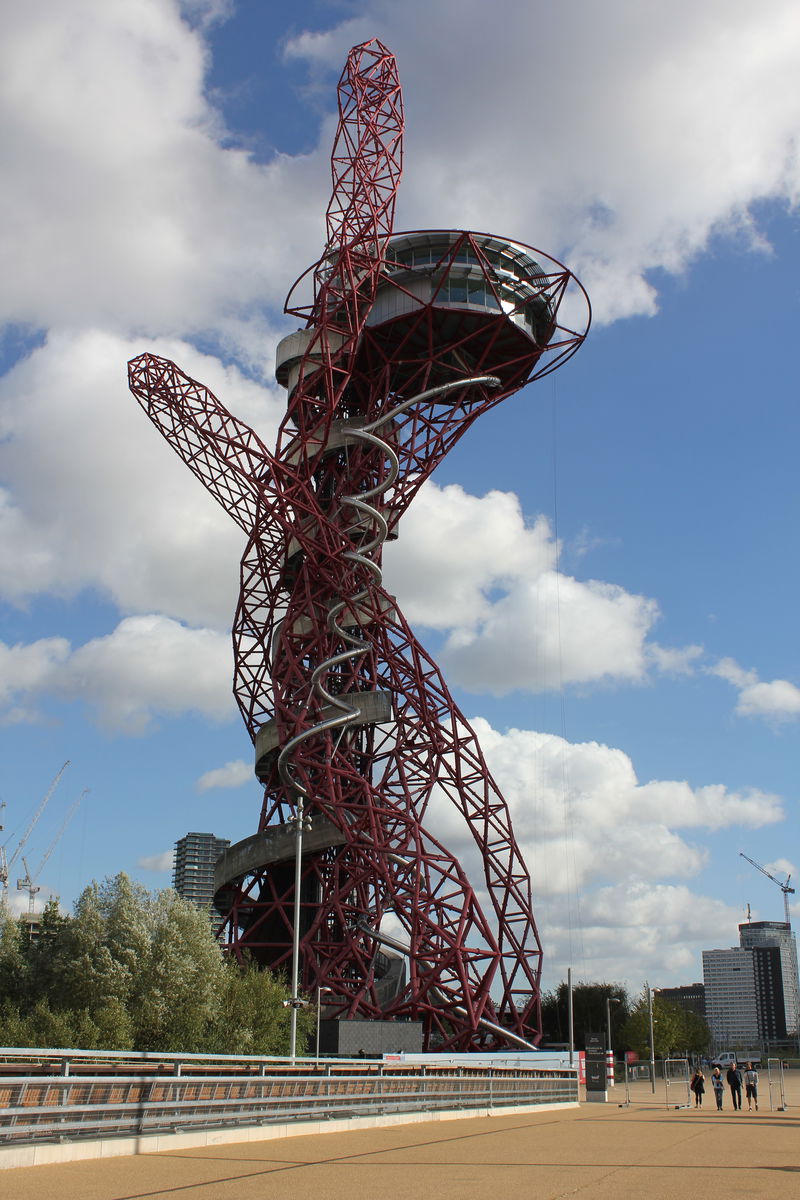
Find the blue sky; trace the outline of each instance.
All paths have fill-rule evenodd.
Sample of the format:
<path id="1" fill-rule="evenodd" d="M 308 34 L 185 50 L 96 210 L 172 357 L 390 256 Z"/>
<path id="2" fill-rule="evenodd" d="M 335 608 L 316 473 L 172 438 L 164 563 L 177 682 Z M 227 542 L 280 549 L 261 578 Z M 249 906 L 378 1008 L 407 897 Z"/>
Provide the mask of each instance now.
<path id="1" fill-rule="evenodd" d="M 567 366 L 491 412 L 454 450 L 416 502 L 386 560 L 387 577 L 409 617 L 440 661 L 508 799 L 533 878 L 548 984 L 572 965 L 578 977 L 667 985 L 699 979 L 701 949 L 732 944 L 748 903 L 757 918 L 781 918 L 781 891 L 737 856 L 741 849 L 783 878 L 797 863 L 797 733 L 800 716 L 796 463 L 798 432 L 795 333 L 800 305 L 798 13 L 790 0 L 754 7 L 739 0 L 678 0 L 668 7 L 579 0 L 562 3 L 351 0 L 347 3 L 126 2 L 36 0 L 2 16 L 0 103 L 3 109 L 0 329 L 0 787 L 9 853 L 63 761 L 72 762 L 27 848 L 34 869 L 76 795 L 91 789 L 38 881 L 68 907 L 86 882 L 124 869 L 151 887 L 168 885 L 171 847 L 189 829 L 238 839 L 254 831 L 260 801 L 248 741 L 231 702 L 229 626 L 237 591 L 238 532 L 149 426 L 125 388 L 126 359 L 147 349 L 174 359 L 269 439 L 285 402 L 271 375 L 285 292 L 321 251 L 337 78 L 351 44 L 378 35 L 397 55 L 407 110 L 406 161 L 396 228 L 449 227 L 492 231 L 541 248 L 571 265 L 590 291 L 596 317 L 588 342 Z M 465 835 L 442 813 L 442 832 L 474 869 Z"/>

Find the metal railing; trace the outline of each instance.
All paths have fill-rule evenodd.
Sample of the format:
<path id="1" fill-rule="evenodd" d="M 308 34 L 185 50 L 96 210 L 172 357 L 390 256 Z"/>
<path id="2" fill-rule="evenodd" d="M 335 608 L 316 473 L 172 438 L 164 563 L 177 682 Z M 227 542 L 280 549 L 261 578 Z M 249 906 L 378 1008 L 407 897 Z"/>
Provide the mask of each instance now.
<path id="1" fill-rule="evenodd" d="M 689 1064 L 687 1058 L 665 1058 L 663 1062 L 663 1073 L 665 1088 L 665 1107 L 687 1107 L 691 1106 L 690 1073 Z"/>
<path id="2" fill-rule="evenodd" d="M 36 1061 L 9 1058 L 9 1052 L 0 1050 L 0 1145 L 189 1131 L 214 1127 L 281 1123 L 401 1113 L 525 1106 L 578 1102 L 577 1074 L 569 1069 L 538 1070 L 467 1067 L 396 1066 L 350 1059 L 319 1065 L 298 1063 L 293 1069 L 287 1059 L 206 1059 L 201 1056 L 111 1056 L 79 1051 L 43 1054 Z"/>
<path id="3" fill-rule="evenodd" d="M 631 1104 L 631 1083 L 646 1081 L 650 1083 L 655 1095 L 655 1078 L 651 1071 L 650 1061 L 642 1061 L 630 1062 L 626 1059 L 624 1064 L 625 1070 L 624 1080 L 625 1092 L 624 1106 L 628 1108 Z"/>
<path id="4" fill-rule="evenodd" d="M 631 1062 L 625 1061 L 625 1074 L 624 1078 L 625 1096 L 624 1107 L 631 1106 L 631 1084 L 646 1082 L 651 1086 L 652 1096 L 656 1096 L 657 1080 L 662 1080 L 664 1087 L 664 1103 L 667 1108 L 682 1108 L 691 1105 L 690 1072 L 688 1060 L 684 1058 L 669 1058 L 654 1061 L 652 1068 L 650 1062 L 646 1060 Z"/>
<path id="5" fill-rule="evenodd" d="M 767 1062 L 768 1074 L 768 1083 L 770 1110 L 786 1111 L 784 1064 L 781 1058 L 769 1058 Z M 779 1102 L 776 1106 L 773 1098 L 775 1089 L 777 1090 Z"/>

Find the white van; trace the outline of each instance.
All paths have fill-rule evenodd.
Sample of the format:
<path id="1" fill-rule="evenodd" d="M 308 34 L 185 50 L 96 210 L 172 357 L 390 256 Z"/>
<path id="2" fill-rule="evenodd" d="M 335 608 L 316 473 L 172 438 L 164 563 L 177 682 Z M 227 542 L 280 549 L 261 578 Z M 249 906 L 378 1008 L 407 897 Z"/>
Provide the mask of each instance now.
<path id="1" fill-rule="evenodd" d="M 733 1062 L 743 1069 L 745 1068 L 747 1063 L 750 1061 L 755 1069 L 761 1065 L 761 1055 L 759 1051 L 752 1050 L 740 1052 L 724 1051 L 712 1058 L 712 1067 L 718 1066 L 723 1070 L 727 1070 Z"/>

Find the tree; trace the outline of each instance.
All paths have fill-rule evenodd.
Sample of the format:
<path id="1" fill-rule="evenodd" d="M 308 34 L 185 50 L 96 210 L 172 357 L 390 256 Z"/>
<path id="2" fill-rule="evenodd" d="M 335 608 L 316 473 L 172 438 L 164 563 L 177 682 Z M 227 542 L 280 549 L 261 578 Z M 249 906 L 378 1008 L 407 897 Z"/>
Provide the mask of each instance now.
<path id="1" fill-rule="evenodd" d="M 573 1018 L 575 1047 L 585 1047 L 587 1035 L 591 1033 L 607 1033 L 607 1015 L 611 1014 L 612 1045 L 617 1046 L 621 1030 L 628 1016 L 630 1002 L 626 989 L 620 985 L 596 982 L 578 984 L 573 987 Z M 567 982 L 562 982 L 555 991 L 547 993 L 542 1000 L 543 1037 L 546 1042 L 567 1043 L 569 1035 L 569 991 Z M 612 1000 L 607 1014 L 606 999 Z"/>
<path id="2" fill-rule="evenodd" d="M 710 1035 L 705 1021 L 696 1014 L 683 1009 L 679 1004 L 663 1000 L 656 991 L 653 998 L 653 1040 L 655 1057 L 662 1058 L 703 1053 L 708 1045 Z M 650 1049 L 650 1025 L 647 992 L 645 989 L 634 1006 L 622 1032 L 624 1044 L 644 1058 L 649 1057 Z"/>
<path id="3" fill-rule="evenodd" d="M 82 892 L 76 903 L 74 918 L 65 924 L 57 944 L 58 954 L 52 970 L 60 1007 L 96 1011 L 113 999 L 123 999 L 125 989 L 125 968 L 117 962 L 107 943 L 105 921 L 101 907 L 98 884 L 93 883 Z"/>
<path id="4" fill-rule="evenodd" d="M 78 898 L 72 918 L 60 913 L 54 901 L 43 912 L 38 942 L 31 944 L 20 922 L 5 918 L 0 929 L 0 1044 L 187 1052 L 277 1054 L 289 1052 L 289 1010 L 283 1007 L 288 993 L 283 981 L 249 964 L 244 971 L 234 962 L 225 962 L 205 914 L 170 889 L 153 895 L 121 873 L 114 878 L 89 885 Z M 314 1026 L 313 1009 L 298 1013 L 301 1038 Z"/>
<path id="5" fill-rule="evenodd" d="M 130 880 L 126 874 L 122 873 L 112 880 L 105 880 L 98 890 L 98 901 L 104 924 L 106 944 L 121 973 L 118 982 L 118 996 L 123 1003 L 128 1004 L 134 992 L 136 979 L 147 956 L 150 945 L 156 900 L 143 886 Z"/>
<path id="6" fill-rule="evenodd" d="M 251 962 L 247 962 L 242 969 L 234 959 L 227 961 L 219 1013 L 209 1031 L 206 1049 L 211 1053 L 226 1053 L 277 1055 L 287 1053 L 290 1039 L 290 1009 L 284 1004 L 289 993 L 284 981 L 270 972 L 261 970 Z M 304 1045 L 313 1032 L 316 1021 L 316 1008 L 307 1005 L 298 1011 L 298 1045 Z"/>
<path id="7" fill-rule="evenodd" d="M 33 943 L 26 934 L 22 934 L 26 964 L 24 974 L 25 992 L 21 1002 L 23 1009 L 32 1008 L 40 998 L 59 994 L 61 983 L 69 969 L 69 956 L 63 938 L 68 918 L 60 912 L 57 901 L 52 899 L 46 903 L 41 918 L 37 940 Z M 22 932 L 23 927 L 20 919 L 19 927 Z"/>
<path id="8" fill-rule="evenodd" d="M 703 1055 L 708 1051 L 711 1040 L 710 1029 L 705 1019 L 695 1012 L 688 1010 L 684 1012 L 685 1032 L 684 1044 L 688 1055 Z"/>
<path id="9" fill-rule="evenodd" d="M 151 911 L 151 936 L 145 959 L 140 965 L 132 997 L 135 1047 L 139 1049 L 196 1052 L 204 1047 L 210 1027 L 217 1018 L 223 990 L 224 968 L 220 949 L 211 932 L 207 915 L 168 889 L 159 895 Z"/>
<path id="10" fill-rule="evenodd" d="M 6 914 L 0 913 L 0 1007 L 10 1005 L 15 1008 L 22 1002 L 27 993 L 27 984 L 28 962 L 25 952 L 25 939 L 19 922 L 13 920 Z"/>

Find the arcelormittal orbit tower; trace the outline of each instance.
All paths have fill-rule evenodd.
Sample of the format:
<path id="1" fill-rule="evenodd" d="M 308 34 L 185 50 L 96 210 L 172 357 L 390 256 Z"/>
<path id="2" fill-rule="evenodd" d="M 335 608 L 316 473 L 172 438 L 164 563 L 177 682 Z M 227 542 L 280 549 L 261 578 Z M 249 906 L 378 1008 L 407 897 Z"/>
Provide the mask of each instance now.
<path id="1" fill-rule="evenodd" d="M 291 973 L 305 993 L 324 992 L 330 1016 L 422 1020 L 426 1046 L 467 1050 L 537 1042 L 541 946 L 532 914 L 529 876 L 515 841 L 508 812 L 471 729 L 449 694 L 446 683 L 382 585 L 381 554 L 418 489 L 475 419 L 530 381 L 555 369 L 576 351 L 588 326 L 588 302 L 570 271 L 537 251 L 492 235 L 445 230 L 392 234 L 393 211 L 401 172 L 403 112 L 394 57 L 375 39 L 351 50 L 338 90 L 340 119 L 332 153 L 333 194 L 327 211 L 327 242 L 321 258 L 303 277 L 313 297 L 306 306 L 291 291 L 285 310 L 305 323 L 277 349 L 277 378 L 289 393 L 275 451 L 173 363 L 146 353 L 130 363 L 130 387 L 156 426 L 246 533 L 240 595 L 233 627 L 236 699 L 255 747 L 255 771 L 265 790 L 257 833 L 230 849 L 218 865 L 216 901 L 230 952 Z M 438 838 L 433 813 L 451 804 L 475 840 L 483 877 L 470 880 L 457 859 Z M 566 328 L 558 315 L 570 290 L 579 302 L 581 330 Z"/>

